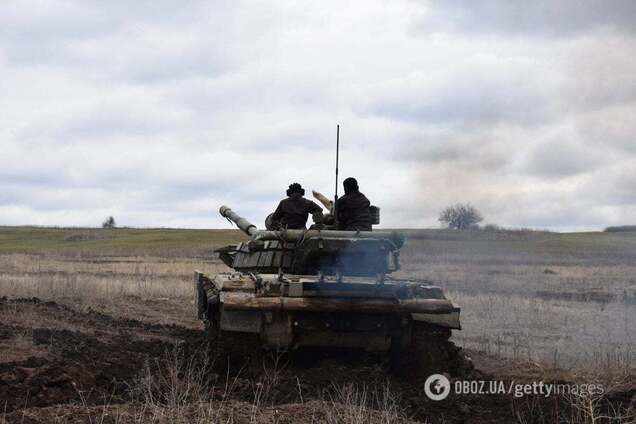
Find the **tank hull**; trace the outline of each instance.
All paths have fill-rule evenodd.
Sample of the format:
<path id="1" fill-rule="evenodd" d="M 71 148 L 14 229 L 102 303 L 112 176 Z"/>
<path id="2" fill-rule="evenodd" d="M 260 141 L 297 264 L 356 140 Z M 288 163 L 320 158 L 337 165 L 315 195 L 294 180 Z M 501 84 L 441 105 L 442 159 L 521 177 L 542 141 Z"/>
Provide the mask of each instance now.
<path id="1" fill-rule="evenodd" d="M 353 279 L 343 282 L 320 280 L 312 276 L 280 276 L 272 274 L 259 275 L 239 273 L 221 273 L 210 277 L 196 271 L 194 276 L 197 299 L 197 313 L 200 318 L 222 331 L 255 334 L 262 348 L 282 350 L 296 349 L 300 347 L 327 347 L 360 348 L 369 351 L 387 351 L 397 344 L 406 348 L 411 342 L 411 330 L 415 322 L 426 323 L 450 330 L 460 328 L 459 318 L 460 310 L 445 298 L 438 287 L 420 282 L 404 281 L 392 281 L 381 284 L 363 279 Z"/>

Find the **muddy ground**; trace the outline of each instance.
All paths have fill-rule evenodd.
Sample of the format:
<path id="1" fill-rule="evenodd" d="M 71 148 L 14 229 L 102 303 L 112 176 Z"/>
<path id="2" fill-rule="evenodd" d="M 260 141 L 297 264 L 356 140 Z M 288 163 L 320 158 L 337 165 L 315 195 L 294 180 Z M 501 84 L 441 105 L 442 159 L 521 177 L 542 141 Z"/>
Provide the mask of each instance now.
<path id="1" fill-rule="evenodd" d="M 10 423 L 162 421 L 148 409 L 148 393 L 140 393 L 144 375 L 164 375 L 158 369 L 171 369 L 177 360 L 203 368 L 207 342 L 203 327 L 148 323 L 133 319 L 117 318 L 89 308 L 81 308 L 36 299 L 2 299 L 0 303 L 0 349 L 4 353 L 0 362 L 0 419 Z M 212 387 L 208 406 L 223 407 L 224 421 L 245 422 L 281 422 L 334 421 L 328 406 L 343 403 L 342 388 L 353 382 L 368 391 L 368 400 L 378 409 L 377 422 L 383 422 L 382 405 L 372 399 L 389 387 L 400 416 L 408 420 L 437 423 L 506 423 L 524 420 L 528 422 L 555 422 L 571 412 L 572 405 L 564 399 L 532 397 L 517 399 L 509 395 L 452 395 L 444 401 L 434 402 L 425 397 L 422 382 L 391 376 L 383 358 L 363 356 L 313 353 L 302 358 L 271 357 L 263 368 L 253 367 L 237 375 L 220 375 L 213 364 L 205 369 L 205 383 Z M 541 370 L 491 359 L 473 352 L 467 352 L 477 367 L 468 378 L 525 381 L 545 378 Z M 601 402 L 610 402 L 613 408 L 636 409 L 636 386 L 627 385 L 610 393 Z M 181 417 L 188 415 L 188 408 L 198 408 L 193 404 L 180 411 Z"/>

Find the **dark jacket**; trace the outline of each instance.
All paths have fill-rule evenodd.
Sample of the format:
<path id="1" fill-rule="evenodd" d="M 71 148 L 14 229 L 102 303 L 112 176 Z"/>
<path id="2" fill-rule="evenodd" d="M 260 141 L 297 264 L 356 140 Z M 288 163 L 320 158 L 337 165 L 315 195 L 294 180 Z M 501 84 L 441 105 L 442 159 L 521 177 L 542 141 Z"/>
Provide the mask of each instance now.
<path id="1" fill-rule="evenodd" d="M 322 213 L 322 208 L 315 203 L 303 197 L 300 194 L 294 193 L 286 199 L 281 200 L 276 210 L 272 216 L 272 220 L 280 222 L 281 227 L 291 229 L 305 229 L 308 217 L 309 214 Z"/>
<path id="2" fill-rule="evenodd" d="M 338 227 L 342 230 L 353 230 L 370 231 L 372 230 L 371 223 L 372 221 L 369 209 L 370 203 L 366 196 L 358 191 L 354 191 L 339 198 L 337 202 Z"/>

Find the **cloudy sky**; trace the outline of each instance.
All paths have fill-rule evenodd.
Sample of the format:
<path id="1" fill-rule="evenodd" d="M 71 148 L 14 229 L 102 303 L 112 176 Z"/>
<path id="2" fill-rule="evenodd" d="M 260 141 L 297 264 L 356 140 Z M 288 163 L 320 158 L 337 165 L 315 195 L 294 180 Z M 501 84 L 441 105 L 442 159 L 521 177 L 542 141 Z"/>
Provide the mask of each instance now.
<path id="1" fill-rule="evenodd" d="M 0 6 L 0 225 L 43 225 L 94 226 L 112 214 L 120 225 L 210 228 L 229 226 L 216 212 L 225 203 L 259 225 L 294 180 L 332 196 L 336 122 L 341 124 L 341 177 L 356 176 L 364 193 L 382 209 L 383 226 L 436 227 L 439 210 L 451 203 L 468 201 L 481 210 L 486 222 L 515 227 L 582 230 L 636 222 L 636 2 L 629 0 L 491 0 L 303 2 L 292 1 L 48 0 L 3 0 Z"/>

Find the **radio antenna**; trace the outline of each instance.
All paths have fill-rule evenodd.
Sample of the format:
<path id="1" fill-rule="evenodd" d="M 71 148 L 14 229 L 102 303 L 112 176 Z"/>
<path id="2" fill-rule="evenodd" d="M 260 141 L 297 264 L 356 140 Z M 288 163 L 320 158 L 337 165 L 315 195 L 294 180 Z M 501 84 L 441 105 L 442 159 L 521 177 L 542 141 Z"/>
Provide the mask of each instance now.
<path id="1" fill-rule="evenodd" d="M 336 148 L 336 155 L 335 178 L 335 190 L 334 203 L 333 212 L 335 221 L 337 227 L 337 212 L 338 190 L 338 184 L 339 162 L 339 124 L 337 124 Z"/>

